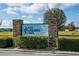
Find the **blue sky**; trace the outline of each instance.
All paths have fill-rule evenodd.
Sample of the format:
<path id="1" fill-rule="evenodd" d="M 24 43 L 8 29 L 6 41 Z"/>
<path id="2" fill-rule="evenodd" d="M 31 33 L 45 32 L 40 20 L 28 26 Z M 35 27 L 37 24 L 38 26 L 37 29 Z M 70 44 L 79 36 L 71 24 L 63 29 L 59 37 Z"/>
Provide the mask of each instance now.
<path id="1" fill-rule="evenodd" d="M 15 19 L 20 19 L 24 20 L 24 23 L 42 23 L 43 21 L 43 15 L 46 9 L 47 10 L 49 6 L 50 10 L 52 8 L 59 8 L 63 10 L 64 10 L 66 17 L 67 15 L 67 20 L 66 25 L 71 22 L 73 21 L 77 27 L 78 25 L 79 27 L 79 4 L 75 3 L 71 4 L 73 3 L 68 4 L 70 3 L 65 4 L 67 3 L 64 4 L 54 3 L 49 4 L 51 3 L 0 3 L 0 20 L 2 23 L 0 26 L 0 28 L 12 28 L 12 20 Z"/>

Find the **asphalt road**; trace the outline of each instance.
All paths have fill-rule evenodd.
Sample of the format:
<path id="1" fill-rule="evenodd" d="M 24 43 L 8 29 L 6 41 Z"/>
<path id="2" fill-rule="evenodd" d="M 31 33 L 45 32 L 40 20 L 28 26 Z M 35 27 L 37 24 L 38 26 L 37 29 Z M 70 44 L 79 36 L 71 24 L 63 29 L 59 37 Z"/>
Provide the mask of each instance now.
<path id="1" fill-rule="evenodd" d="M 27 51 L 29 52 L 25 51 L 0 51 L 0 56 L 74 56 L 74 54 L 70 54 L 64 53 L 65 54 L 61 53 L 54 53 L 50 51 L 37 51 L 35 52 L 36 51 L 32 52 Z"/>

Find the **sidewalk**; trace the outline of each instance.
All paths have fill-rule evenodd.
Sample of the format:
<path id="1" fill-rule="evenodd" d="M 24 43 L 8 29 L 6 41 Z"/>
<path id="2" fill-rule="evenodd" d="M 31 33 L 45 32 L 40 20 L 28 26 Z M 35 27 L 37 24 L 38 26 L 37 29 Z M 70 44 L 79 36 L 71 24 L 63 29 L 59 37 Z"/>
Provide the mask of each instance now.
<path id="1" fill-rule="evenodd" d="M 42 52 L 47 53 L 58 54 L 62 54 L 75 55 L 79 55 L 79 52 L 67 51 L 61 51 L 55 50 L 57 51 L 52 51 L 48 50 L 50 51 L 38 50 L 27 49 L 23 49 L 11 48 L 0 48 L 0 51 L 14 51 L 27 52 L 37 52 L 41 53 Z"/>

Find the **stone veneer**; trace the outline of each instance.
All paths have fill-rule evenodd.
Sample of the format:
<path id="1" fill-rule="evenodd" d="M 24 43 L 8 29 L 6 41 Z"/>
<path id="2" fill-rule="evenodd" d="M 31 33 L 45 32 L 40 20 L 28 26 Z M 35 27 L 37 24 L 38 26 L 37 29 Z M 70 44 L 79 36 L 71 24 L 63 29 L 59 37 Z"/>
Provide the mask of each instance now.
<path id="1" fill-rule="evenodd" d="M 48 33 L 49 41 L 48 39 L 49 43 L 49 47 L 56 47 L 56 43 L 57 35 L 57 22 L 55 18 L 50 19 L 52 18 L 48 19 Z"/>
<path id="2" fill-rule="evenodd" d="M 22 35 L 21 30 L 22 30 L 21 25 L 23 24 L 23 20 L 19 19 L 14 19 L 13 22 L 13 37 L 16 37 Z"/>

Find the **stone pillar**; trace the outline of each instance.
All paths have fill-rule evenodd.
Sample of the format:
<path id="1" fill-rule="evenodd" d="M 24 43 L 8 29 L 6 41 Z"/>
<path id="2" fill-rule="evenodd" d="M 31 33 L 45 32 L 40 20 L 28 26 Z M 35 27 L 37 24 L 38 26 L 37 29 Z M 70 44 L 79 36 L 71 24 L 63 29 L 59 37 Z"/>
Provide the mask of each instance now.
<path id="1" fill-rule="evenodd" d="M 49 43 L 49 47 L 56 47 L 56 43 L 57 35 L 57 22 L 55 18 L 50 19 L 52 18 L 48 19 L 48 33 L 49 41 L 48 39 Z"/>
<path id="2" fill-rule="evenodd" d="M 22 35 L 22 27 L 21 29 L 23 22 L 23 20 L 19 19 L 14 19 L 13 22 L 13 37 L 16 37 Z"/>

